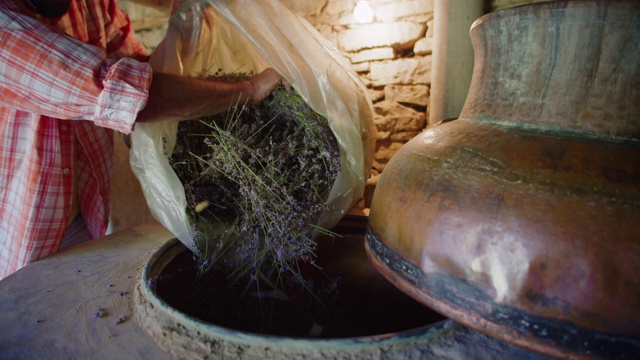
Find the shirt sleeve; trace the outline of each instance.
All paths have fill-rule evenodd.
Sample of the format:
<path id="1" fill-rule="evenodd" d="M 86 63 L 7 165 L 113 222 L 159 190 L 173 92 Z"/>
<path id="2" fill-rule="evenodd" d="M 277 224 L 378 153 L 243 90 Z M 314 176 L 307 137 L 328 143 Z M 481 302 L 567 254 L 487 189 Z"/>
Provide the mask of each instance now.
<path id="1" fill-rule="evenodd" d="M 48 26 L 26 16 L 8 11 L 0 11 L 0 105 L 19 110 L 37 113 L 55 118 L 91 120 L 98 125 L 127 133 L 131 131 L 138 113 L 146 104 L 153 71 L 148 64 L 131 58 L 109 59 L 103 50 L 67 36 Z"/>

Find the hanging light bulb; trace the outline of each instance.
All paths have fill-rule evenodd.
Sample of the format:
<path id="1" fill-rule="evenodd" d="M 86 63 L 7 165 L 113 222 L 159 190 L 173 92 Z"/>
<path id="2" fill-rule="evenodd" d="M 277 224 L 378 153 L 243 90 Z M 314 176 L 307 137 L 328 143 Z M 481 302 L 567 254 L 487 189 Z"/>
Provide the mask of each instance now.
<path id="1" fill-rule="evenodd" d="M 373 9 L 372 9 L 368 0 L 358 0 L 356 5 L 354 9 L 354 17 L 358 23 L 369 23 L 373 21 L 374 17 Z"/>

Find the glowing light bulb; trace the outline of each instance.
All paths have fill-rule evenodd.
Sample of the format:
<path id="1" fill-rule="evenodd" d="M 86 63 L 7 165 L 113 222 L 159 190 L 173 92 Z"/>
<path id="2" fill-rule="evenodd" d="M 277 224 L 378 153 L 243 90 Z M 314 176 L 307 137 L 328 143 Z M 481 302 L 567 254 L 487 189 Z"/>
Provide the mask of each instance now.
<path id="1" fill-rule="evenodd" d="M 368 0 L 358 0 L 356 5 L 354 9 L 354 16 L 357 22 L 362 23 L 369 23 L 373 21 L 374 17 L 373 9 L 371 7 Z"/>

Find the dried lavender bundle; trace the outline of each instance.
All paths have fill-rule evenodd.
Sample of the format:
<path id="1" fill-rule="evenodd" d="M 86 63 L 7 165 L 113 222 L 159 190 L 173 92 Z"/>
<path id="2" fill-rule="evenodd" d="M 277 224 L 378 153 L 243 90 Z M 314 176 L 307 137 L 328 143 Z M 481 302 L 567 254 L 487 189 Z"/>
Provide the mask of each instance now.
<path id="1" fill-rule="evenodd" d="M 262 278 L 270 282 L 279 282 L 291 277 L 296 281 L 305 282 L 298 277 L 297 262 L 301 260 L 313 262 L 315 245 L 313 234 L 321 230 L 314 225 L 326 207 L 325 202 L 340 170 L 339 151 L 338 145 L 326 118 L 312 110 L 295 91 L 278 86 L 266 100 L 256 105 L 239 104 L 223 114 L 199 120 L 180 122 L 178 130 L 176 145 L 169 161 L 184 186 L 188 207 L 187 211 L 200 241 L 197 245 L 201 252 L 198 256 L 202 271 L 223 267 L 237 278 L 247 276 L 251 279 Z M 232 74 L 213 78 L 235 81 L 239 76 Z"/>

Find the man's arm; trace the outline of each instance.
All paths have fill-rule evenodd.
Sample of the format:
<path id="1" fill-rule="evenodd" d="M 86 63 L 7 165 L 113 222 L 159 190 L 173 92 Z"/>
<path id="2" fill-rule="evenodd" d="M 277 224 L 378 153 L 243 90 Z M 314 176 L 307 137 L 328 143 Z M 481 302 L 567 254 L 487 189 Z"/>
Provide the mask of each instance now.
<path id="1" fill-rule="evenodd" d="M 15 11 L 0 9 L 0 105 L 13 109 L 62 119 L 94 121 L 98 125 L 127 133 L 131 131 L 138 112 L 146 105 L 152 72 L 150 65 L 128 58 L 123 58 L 118 60 L 105 58 L 104 50 L 65 35 L 46 25 L 30 17 Z"/>
<path id="2" fill-rule="evenodd" d="M 221 82 L 195 78 L 191 78 L 159 73 L 154 73 L 150 88 L 147 104 L 138 115 L 136 122 L 147 122 L 187 120 L 215 114 L 226 110 L 234 104 L 257 103 L 264 99 L 278 83 L 282 83 L 283 79 L 275 70 L 269 68 L 250 79 L 234 83 Z"/>
<path id="3" fill-rule="evenodd" d="M 236 83 L 225 83 L 156 73 L 152 74 L 149 64 L 126 58 L 117 60 L 105 58 L 102 50 L 59 33 L 33 19 L 20 14 L 0 11 L 0 90 L 0 105 L 19 110 L 36 113 L 62 119 L 80 119 L 93 121 L 98 125 L 126 133 L 130 132 L 135 121 L 159 121 L 192 119 L 220 112 L 237 103 L 257 102 L 263 99 L 282 78 L 273 69 L 268 69 L 249 80 Z"/>

